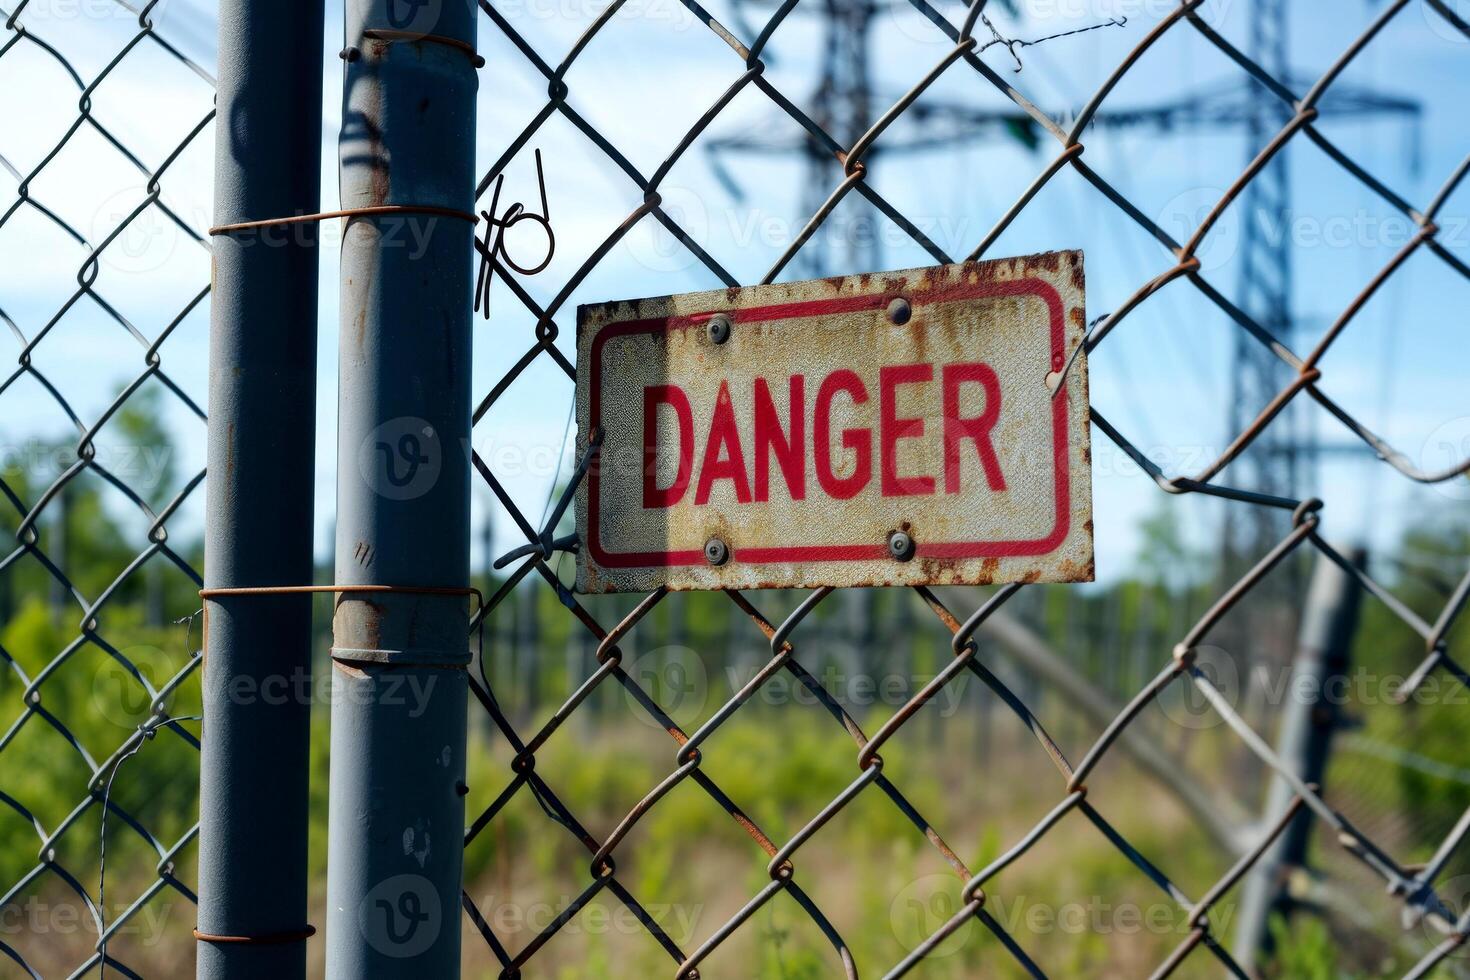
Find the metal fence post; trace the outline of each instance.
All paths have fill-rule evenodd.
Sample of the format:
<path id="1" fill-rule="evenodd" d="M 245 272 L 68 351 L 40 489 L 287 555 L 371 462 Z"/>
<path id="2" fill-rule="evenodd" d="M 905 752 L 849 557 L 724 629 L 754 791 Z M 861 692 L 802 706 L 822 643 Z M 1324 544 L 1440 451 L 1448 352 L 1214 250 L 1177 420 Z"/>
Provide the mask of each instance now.
<path id="1" fill-rule="evenodd" d="M 466 0 L 419 4 L 348 0 L 345 11 L 346 66 L 340 160 L 342 207 L 350 212 L 342 253 L 336 574 L 338 586 L 379 586 L 379 590 L 342 593 L 334 617 L 334 685 L 330 790 L 327 975 L 341 978 L 454 977 L 459 975 L 468 651 L 470 370 L 474 184 L 473 140 L 477 57 L 474 53 L 477 7 Z"/>
<path id="2" fill-rule="evenodd" d="M 310 690 L 311 606 L 307 595 L 216 596 L 208 601 L 201 787 L 197 969 L 200 978 L 305 977 L 307 925 L 307 845 L 310 699 L 295 693 Z M 308 223 L 215 235 L 211 343 L 205 588 L 274 587 L 310 583 L 313 567 L 314 431 L 318 262 L 318 228 Z M 320 0 L 224 0 L 219 7 L 219 64 L 215 202 L 216 225 L 249 222 L 319 212 L 323 9 Z"/>
<path id="3" fill-rule="evenodd" d="M 1357 624 L 1361 588 L 1349 573 L 1326 556 L 1317 558 L 1301 619 L 1298 647 L 1282 712 L 1276 748 L 1277 755 L 1304 783 L 1322 785 L 1334 731 L 1340 726 L 1344 680 L 1348 675 L 1351 643 Z M 1311 810 L 1303 808 L 1255 866 L 1243 887 L 1235 950 L 1241 963 L 1259 968 L 1271 949 L 1270 914 L 1287 906 L 1289 875 L 1306 864 L 1312 819 Z M 1284 778 L 1273 776 L 1261 826 L 1271 826 L 1281 819 L 1290 805 L 1294 793 Z M 1361 568 L 1365 556 L 1360 549 L 1349 556 Z"/>

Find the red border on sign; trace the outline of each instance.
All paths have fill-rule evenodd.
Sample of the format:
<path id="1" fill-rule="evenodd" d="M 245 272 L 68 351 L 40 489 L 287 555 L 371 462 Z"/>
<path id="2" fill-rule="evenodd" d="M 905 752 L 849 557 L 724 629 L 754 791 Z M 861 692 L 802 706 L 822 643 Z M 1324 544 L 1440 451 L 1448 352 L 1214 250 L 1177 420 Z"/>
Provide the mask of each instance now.
<path id="1" fill-rule="evenodd" d="M 884 309 L 893 297 L 886 293 L 781 304 L 731 311 L 712 311 L 673 317 L 626 321 L 609 325 L 599 331 L 590 348 L 589 409 L 591 428 L 600 428 L 602 350 L 608 340 L 638 333 L 659 334 L 702 325 L 718 312 L 723 312 L 734 321 L 786 319 Z M 942 558 L 988 558 L 1034 556 L 1052 552 L 1070 531 L 1070 468 L 1066 396 L 1052 398 L 1055 519 L 1052 531 L 1043 538 L 1002 541 L 916 543 L 916 556 Z M 1034 296 L 1046 303 L 1049 311 L 1051 342 L 1051 370 L 1059 370 L 1065 357 L 1064 316 L 1061 299 L 1053 285 L 1034 277 L 1013 280 L 966 283 L 934 289 L 932 297 L 905 293 L 910 300 L 923 304 L 1003 296 Z M 607 552 L 600 543 L 599 468 L 595 461 L 587 473 L 588 547 L 596 563 L 607 568 L 671 567 L 707 564 L 702 549 L 653 552 Z M 731 560 L 747 564 L 767 564 L 785 562 L 885 559 L 891 557 L 885 542 L 867 544 L 732 548 Z"/>

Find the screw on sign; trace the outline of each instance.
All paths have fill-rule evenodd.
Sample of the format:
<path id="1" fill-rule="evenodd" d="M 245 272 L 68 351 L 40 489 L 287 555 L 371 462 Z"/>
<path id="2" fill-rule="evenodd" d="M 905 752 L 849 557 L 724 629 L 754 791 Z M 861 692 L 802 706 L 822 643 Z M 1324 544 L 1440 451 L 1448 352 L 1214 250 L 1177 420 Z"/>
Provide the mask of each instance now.
<path id="1" fill-rule="evenodd" d="M 577 410 L 581 442 L 595 455 L 577 492 L 580 591 L 992 583 L 1010 581 L 1087 581 L 1093 578 L 1091 487 L 1082 254 L 1059 252 L 1018 258 L 582 306 L 578 315 Z"/>

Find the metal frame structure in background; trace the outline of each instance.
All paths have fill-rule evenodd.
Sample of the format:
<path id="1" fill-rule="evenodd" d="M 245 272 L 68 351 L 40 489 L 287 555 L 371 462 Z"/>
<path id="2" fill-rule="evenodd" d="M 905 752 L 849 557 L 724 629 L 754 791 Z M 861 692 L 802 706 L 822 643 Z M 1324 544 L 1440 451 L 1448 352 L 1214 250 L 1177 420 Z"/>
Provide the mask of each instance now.
<path id="1" fill-rule="evenodd" d="M 1302 807 L 1323 823 L 1343 848 L 1383 879 L 1411 915 L 1438 923 L 1446 939 L 1408 973 L 1421 978 L 1470 935 L 1470 913 L 1455 920 L 1435 892 L 1433 884 L 1470 829 L 1470 813 L 1449 833 L 1435 858 L 1422 868 L 1405 867 L 1363 835 L 1252 729 L 1196 662 L 1199 647 L 1232 608 L 1306 544 L 1315 549 L 1424 639 L 1425 657 L 1398 693 L 1407 700 L 1432 671 L 1443 670 L 1463 684 L 1470 676 L 1446 654 L 1445 638 L 1470 594 L 1469 572 L 1430 624 L 1329 544 L 1319 532 L 1323 501 L 1290 499 L 1220 483 L 1217 478 L 1304 392 L 1403 475 L 1422 484 L 1443 481 L 1468 471 L 1470 460 L 1433 474 L 1420 471 L 1322 391 L 1320 360 L 1370 298 L 1417 250 L 1428 250 L 1469 280 L 1470 268 L 1436 239 L 1435 216 L 1470 168 L 1470 156 L 1460 163 L 1428 204 L 1418 209 L 1352 159 L 1315 126 L 1320 104 L 1346 68 L 1412 0 L 1390 2 L 1306 93 L 1298 93 L 1220 34 L 1198 13 L 1205 0 L 1183 0 L 1124 57 L 1066 129 L 978 56 L 983 43 L 975 35 L 985 0 L 976 0 L 957 24 L 927 0 L 909 0 L 953 45 L 914 88 L 894 102 L 851 144 L 839 141 L 765 77 L 764 50 L 797 1 L 782 2 L 754 38 L 741 38 L 689 0 L 684 5 L 725 44 L 743 71 L 687 132 L 668 136 L 669 156 L 646 176 L 571 105 L 567 71 L 624 5 L 617 0 L 601 11 L 558 64 L 546 61 L 491 0 L 479 0 L 487 17 L 550 86 L 549 101 L 507 146 L 479 184 L 483 196 L 553 114 L 559 114 L 597 147 L 610 166 L 642 191 L 643 199 L 543 306 L 504 262 L 495 268 L 535 322 L 533 342 L 479 404 L 476 421 L 542 356 L 574 378 L 575 368 L 556 347 L 566 303 L 578 285 L 636 223 L 648 217 L 662 225 L 717 279 L 731 288 L 742 285 L 663 209 L 659 187 L 673 167 L 742 91 L 759 92 L 797 125 L 842 168 L 835 189 L 761 281 L 780 277 L 844 197 L 860 195 L 941 264 L 954 260 L 866 182 L 864 161 L 939 76 L 962 65 L 994 87 L 1059 143 L 1058 153 L 966 258 L 983 258 L 1014 219 L 1058 172 L 1069 167 L 1173 255 L 1174 263 L 1138 287 L 1124 304 L 1092 325 L 1084 344 L 1092 351 L 1141 304 L 1177 279 L 1192 286 L 1250 339 L 1284 364 L 1291 377 L 1201 473 L 1167 475 L 1094 408 L 1095 425 L 1169 494 L 1203 493 L 1239 507 L 1272 509 L 1290 517 L 1286 534 L 1254 562 L 1180 640 L 1153 678 L 1106 726 L 1079 763 L 1070 763 L 1026 704 L 987 667 L 976 634 L 1023 586 L 1004 586 L 968 617 L 953 611 L 930 589 L 916 590 L 952 639 L 953 661 L 870 737 L 799 659 L 796 637 L 804 620 L 833 593 L 818 589 L 779 624 L 762 615 L 752 597 L 730 591 L 729 598 L 769 641 L 771 657 L 763 669 L 693 733 L 681 729 L 647 689 L 623 669 L 620 645 L 668 594 L 657 590 L 617 623 L 606 627 L 561 583 L 554 570 L 555 528 L 575 488 L 570 486 L 539 528 L 518 508 L 490 465 L 476 454 L 475 465 L 528 542 L 511 553 L 526 556 L 485 607 L 488 616 L 528 577 L 540 577 L 598 643 L 597 667 L 545 724 L 523 734 L 492 691 L 472 681 L 472 688 L 515 753 L 508 786 L 483 809 L 466 836 L 471 846 L 522 791 L 530 793 L 591 853 L 590 882 L 562 914 L 519 950 L 509 950 L 467 893 L 465 907 L 507 976 L 516 976 L 592 898 L 606 891 L 630 910 L 672 959 L 674 977 L 691 980 L 708 957 L 778 894 L 795 901 L 833 945 L 834 965 L 850 977 L 858 972 L 843 938 L 801 885 L 800 851 L 842 810 L 864 792 L 882 792 L 937 849 L 962 883 L 963 908 L 885 975 L 906 975 L 957 928 L 977 918 L 1028 973 L 1042 975 L 1035 961 L 986 909 L 986 884 L 1075 812 L 1187 914 L 1192 930 L 1154 975 L 1168 975 L 1201 946 L 1231 975 L 1246 976 L 1246 967 L 1212 934 L 1209 909 L 1257 864 Z M 1305 137 L 1419 230 L 1364 287 L 1304 357 L 1202 276 L 1196 251 L 1220 218 L 1290 141 Z M 1286 107 L 1285 119 L 1185 243 L 1178 242 L 1086 163 L 1082 137 L 1123 75 L 1162 37 L 1186 29 L 1195 31 Z M 1116 829 L 1087 798 L 1087 779 L 1149 704 L 1171 685 L 1189 682 L 1257 758 L 1285 782 L 1293 801 L 1283 816 L 1231 856 L 1237 863 L 1198 901 L 1190 898 Z M 977 677 L 1019 716 L 1063 778 L 1061 799 L 1044 818 L 987 867 L 973 872 L 914 807 L 882 764 L 881 747 L 941 689 L 965 671 Z M 701 747 L 772 678 L 783 672 L 805 687 L 855 741 L 858 751 L 852 783 L 785 843 L 772 840 L 702 766 Z M 632 830 L 674 787 L 686 781 L 700 788 L 750 835 L 771 878 L 740 911 L 691 950 L 678 946 L 618 877 L 614 857 Z M 602 683 L 621 685 L 677 743 L 672 768 L 604 839 L 590 833 L 553 791 L 556 775 L 537 768 L 536 753 Z M 1422 0 L 1434 15 L 1470 38 L 1470 26 L 1441 0 Z M 588 467 L 595 448 L 584 442 L 575 484 Z"/>

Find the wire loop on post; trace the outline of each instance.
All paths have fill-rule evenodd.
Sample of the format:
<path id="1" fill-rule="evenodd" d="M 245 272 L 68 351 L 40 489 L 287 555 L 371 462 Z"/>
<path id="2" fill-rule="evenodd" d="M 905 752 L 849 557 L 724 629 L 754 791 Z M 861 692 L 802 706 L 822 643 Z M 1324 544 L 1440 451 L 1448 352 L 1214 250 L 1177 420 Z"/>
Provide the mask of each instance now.
<path id="1" fill-rule="evenodd" d="M 236 935 L 220 935 L 203 933 L 197 927 L 192 930 L 193 937 L 197 940 L 215 944 L 268 946 L 289 944 L 304 941 L 314 936 L 317 930 L 313 925 L 308 924 L 300 929 L 252 936 Z"/>
<path id="2" fill-rule="evenodd" d="M 207 231 L 210 237 L 263 228 L 322 222 L 326 220 L 341 218 L 345 219 L 383 217 L 406 215 L 423 215 L 452 218 L 478 224 L 479 218 L 473 214 L 456 209 L 429 205 L 379 205 L 305 215 L 287 216 L 213 226 Z"/>
<path id="3" fill-rule="evenodd" d="M 445 36 L 408 31 L 375 28 L 362 31 L 364 38 L 388 42 L 430 43 L 449 47 L 460 51 L 469 57 L 473 66 L 479 68 L 485 66 L 485 59 L 475 50 L 474 46 L 462 40 Z"/>
<path id="4" fill-rule="evenodd" d="M 208 588 L 199 590 L 198 595 L 205 601 L 203 626 L 205 641 L 204 653 L 207 657 L 208 618 L 208 602 L 228 597 L 300 595 L 307 594 L 327 594 L 346 595 L 354 593 L 414 595 L 460 596 L 475 599 L 475 607 L 471 614 L 471 620 L 485 607 L 483 593 L 475 587 L 396 586 L 379 584 L 361 585 L 256 586 Z"/>

